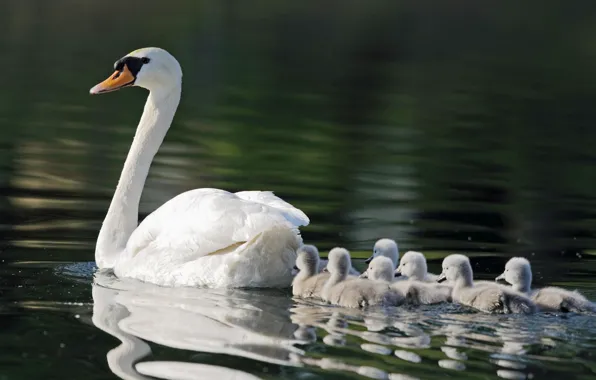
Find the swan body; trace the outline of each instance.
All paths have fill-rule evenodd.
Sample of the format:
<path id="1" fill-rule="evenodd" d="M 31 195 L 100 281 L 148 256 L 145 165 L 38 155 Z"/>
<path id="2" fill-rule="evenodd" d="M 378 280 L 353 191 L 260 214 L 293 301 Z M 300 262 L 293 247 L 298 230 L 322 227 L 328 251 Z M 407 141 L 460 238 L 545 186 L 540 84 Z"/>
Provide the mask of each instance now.
<path id="1" fill-rule="evenodd" d="M 369 265 L 368 272 L 370 280 L 375 281 L 379 281 L 391 284 L 391 288 L 398 291 L 405 296 L 406 302 L 413 304 L 434 304 L 444 302 L 451 302 L 451 297 L 452 287 L 435 283 L 426 283 L 409 279 L 406 281 L 394 281 L 394 273 L 391 260 L 385 257 L 380 256 L 373 259 Z"/>
<path id="2" fill-rule="evenodd" d="M 520 257 L 514 257 L 508 261 L 505 267 L 505 271 L 494 280 L 503 280 L 512 285 L 513 289 L 529 296 L 541 310 L 555 312 L 596 312 L 596 305 L 583 296 L 577 291 L 571 291 L 557 287 L 549 287 L 533 290 L 531 289 L 532 277 L 532 272 L 530 263 L 527 259 Z"/>
<path id="3" fill-rule="evenodd" d="M 357 278 L 346 281 L 351 264 L 351 260 L 348 251 L 342 248 L 334 248 L 329 253 L 329 258 L 328 269 L 330 276 L 323 288 L 322 293 L 323 300 L 343 307 L 356 308 L 379 305 L 380 306 L 397 306 L 402 304 L 405 300 L 403 295 L 391 288 L 388 284 Z"/>
<path id="4" fill-rule="evenodd" d="M 90 90 L 90 94 L 99 94 L 130 86 L 139 86 L 149 90 L 148 98 L 111 203 L 98 237 L 95 255 L 98 268 L 112 268 L 118 277 L 128 277 L 165 286 L 248 287 L 276 287 L 289 286 L 297 249 L 303 244 L 297 227 L 308 225 L 309 219 L 303 212 L 269 192 L 249 191 L 235 193 L 209 188 L 192 190 L 178 195 L 153 212 L 138 225 L 138 207 L 149 168 L 171 124 L 181 96 L 182 71 L 176 59 L 162 48 L 145 48 L 134 51 L 116 62 L 114 74 Z"/>
<path id="5" fill-rule="evenodd" d="M 322 289 L 324 285 L 329 278 L 330 274 L 328 273 L 318 273 L 319 263 L 319 253 L 317 247 L 310 245 L 303 245 L 297 252 L 296 266 L 299 271 L 292 281 L 292 292 L 294 296 L 298 296 L 304 298 L 320 298 Z"/>
<path id="6" fill-rule="evenodd" d="M 492 285 L 489 283 L 478 286 L 474 286 L 472 268 L 469 260 L 466 256 L 458 254 L 453 254 L 446 257 L 443 261 L 442 266 L 443 270 L 437 281 L 442 281 L 446 280 L 453 285 L 452 298 L 454 302 L 474 308 L 481 311 L 489 313 L 506 314 L 512 313 L 531 314 L 536 311 L 536 306 L 529 298 L 524 295 L 509 288 L 493 283 Z"/>
<path id="7" fill-rule="evenodd" d="M 383 238 L 376 241 L 373 247 L 373 254 L 367 259 L 365 261 L 366 264 L 370 264 L 374 258 L 381 256 L 389 258 L 392 262 L 394 271 L 398 265 L 399 261 L 399 252 L 397 243 L 393 239 Z M 368 274 L 365 270 L 360 276 L 360 278 L 368 278 Z"/>

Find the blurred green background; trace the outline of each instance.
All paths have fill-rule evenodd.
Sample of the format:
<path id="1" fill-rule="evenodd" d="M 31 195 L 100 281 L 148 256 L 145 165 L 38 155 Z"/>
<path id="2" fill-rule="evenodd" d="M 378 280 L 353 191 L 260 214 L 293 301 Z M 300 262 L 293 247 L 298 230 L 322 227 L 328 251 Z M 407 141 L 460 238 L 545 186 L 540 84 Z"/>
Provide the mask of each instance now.
<path id="1" fill-rule="evenodd" d="M 308 213 L 312 224 L 303 230 L 304 239 L 325 249 L 341 244 L 364 256 L 378 237 L 398 238 L 401 248 L 435 252 L 493 253 L 577 257 L 596 249 L 596 149 L 596 3 L 592 1 L 531 3 L 519 3 L 355 1 L 303 2 L 256 1 L 172 1 L 10 0 L 0 2 L 0 192 L 0 239 L 5 260 L 93 261 L 93 246 L 147 96 L 140 88 L 94 97 L 87 90 L 112 72 L 112 63 L 130 51 L 144 46 L 159 46 L 171 52 L 184 68 L 183 99 L 170 132 L 152 167 L 140 207 L 144 216 L 181 191 L 199 187 L 217 187 L 233 191 L 257 189 L 270 190 Z"/>

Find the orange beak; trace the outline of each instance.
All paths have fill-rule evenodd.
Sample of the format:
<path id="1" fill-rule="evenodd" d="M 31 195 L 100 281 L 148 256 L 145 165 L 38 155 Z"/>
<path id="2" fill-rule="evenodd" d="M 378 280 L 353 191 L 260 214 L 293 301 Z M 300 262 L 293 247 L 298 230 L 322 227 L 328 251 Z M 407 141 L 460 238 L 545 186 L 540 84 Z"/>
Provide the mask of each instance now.
<path id="1" fill-rule="evenodd" d="M 132 85 L 136 78 L 133 75 L 126 65 L 124 65 L 122 71 L 115 71 L 112 75 L 102 82 L 93 87 L 90 91 L 92 95 L 110 92 L 115 91 L 121 88 Z"/>

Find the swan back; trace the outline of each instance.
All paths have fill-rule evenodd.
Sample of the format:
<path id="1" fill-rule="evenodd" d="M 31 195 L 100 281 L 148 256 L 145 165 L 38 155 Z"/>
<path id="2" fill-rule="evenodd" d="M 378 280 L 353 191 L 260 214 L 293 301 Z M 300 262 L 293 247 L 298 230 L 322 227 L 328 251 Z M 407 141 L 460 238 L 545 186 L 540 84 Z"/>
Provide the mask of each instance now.
<path id="1" fill-rule="evenodd" d="M 578 313 L 587 312 L 596 312 L 596 304 L 593 303 L 577 291 L 571 291 L 557 287 L 546 287 L 532 292 L 532 299 L 542 311 L 565 312 L 574 312 Z"/>
<path id="2" fill-rule="evenodd" d="M 235 195 L 242 199 L 249 201 L 263 204 L 274 208 L 282 212 L 286 219 L 295 226 L 304 226 L 308 225 L 310 221 L 306 214 L 301 210 L 295 207 L 289 203 L 278 197 L 271 191 L 243 191 L 241 192 L 236 192 Z"/>
<path id="3" fill-rule="evenodd" d="M 435 283 L 431 283 L 409 280 L 411 281 L 405 281 L 395 282 L 391 287 L 405 294 L 408 303 L 419 305 L 422 304 L 433 304 L 445 302 L 451 302 L 452 287 L 448 285 L 444 285 Z"/>

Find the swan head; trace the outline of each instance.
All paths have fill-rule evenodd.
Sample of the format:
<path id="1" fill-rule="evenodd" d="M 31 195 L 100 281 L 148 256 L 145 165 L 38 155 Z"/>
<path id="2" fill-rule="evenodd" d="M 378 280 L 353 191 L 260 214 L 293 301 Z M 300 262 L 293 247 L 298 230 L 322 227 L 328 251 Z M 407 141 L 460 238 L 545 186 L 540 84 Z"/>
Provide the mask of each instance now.
<path id="1" fill-rule="evenodd" d="M 182 71 L 180 65 L 176 59 L 164 49 L 153 47 L 149 47 L 136 50 L 126 55 L 118 60 L 114 63 L 114 73 L 102 82 L 91 88 L 90 93 L 92 95 L 105 93 L 118 90 L 125 87 L 135 86 L 144 88 L 150 91 L 159 91 L 168 90 L 181 84 L 182 76 Z"/>
<path id="2" fill-rule="evenodd" d="M 399 265 L 395 272 L 396 275 L 402 275 L 414 280 L 423 281 L 427 273 L 427 263 L 425 257 L 422 253 L 414 251 L 407 251 L 403 256 L 400 261 Z"/>
<path id="3" fill-rule="evenodd" d="M 350 256 L 349 251 L 343 248 L 336 247 L 331 250 L 328 255 L 328 261 L 327 268 L 328 272 L 334 275 L 338 275 L 342 277 L 347 276 L 348 272 L 351 267 L 351 260 Z"/>
<path id="4" fill-rule="evenodd" d="M 365 261 L 368 265 L 375 257 L 382 256 L 390 258 L 392 260 L 394 268 L 398 266 L 399 256 L 398 245 L 393 239 L 383 238 L 376 242 L 373 248 L 373 255 L 366 260 Z"/>
<path id="5" fill-rule="evenodd" d="M 382 256 L 378 256 L 371 261 L 368 267 L 368 276 L 371 280 L 391 282 L 393 279 L 393 262 L 389 258 Z"/>
<path id="6" fill-rule="evenodd" d="M 514 257 L 507 262 L 505 266 L 505 271 L 495 279 L 496 281 L 503 280 L 515 287 L 519 287 L 522 289 L 529 291 L 531 285 L 532 279 L 532 274 L 530 262 L 526 259 L 521 257 Z"/>
<path id="7" fill-rule="evenodd" d="M 319 251 L 315 246 L 311 245 L 304 245 L 297 250 L 296 268 L 301 272 L 305 271 L 304 272 L 310 275 L 314 275 L 318 271 L 319 261 Z"/>
<path id="8" fill-rule="evenodd" d="M 462 281 L 466 284 L 472 285 L 473 279 L 472 281 L 473 275 L 472 268 L 468 257 L 460 254 L 452 254 L 445 258 L 442 263 L 442 273 L 438 276 L 437 282 L 447 281 L 451 283 L 456 283 Z"/>

